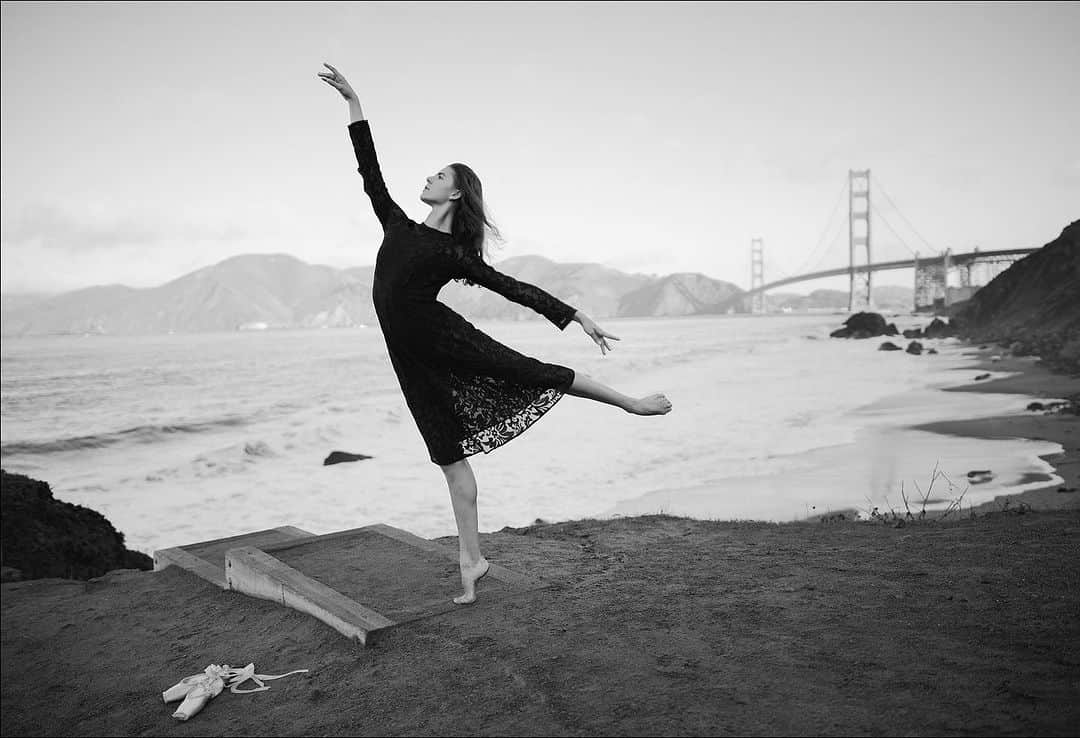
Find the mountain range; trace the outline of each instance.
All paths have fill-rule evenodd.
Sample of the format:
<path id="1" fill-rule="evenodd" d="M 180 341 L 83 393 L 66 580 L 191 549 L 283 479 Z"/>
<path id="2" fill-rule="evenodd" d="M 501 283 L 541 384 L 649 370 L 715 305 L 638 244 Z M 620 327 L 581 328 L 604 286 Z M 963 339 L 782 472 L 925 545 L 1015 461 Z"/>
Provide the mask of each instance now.
<path id="1" fill-rule="evenodd" d="M 50 334 L 149 334 L 279 328 L 345 327 L 377 324 L 371 293 L 373 266 L 342 269 L 310 264 L 288 254 L 256 254 L 233 257 L 152 288 L 136 288 L 120 285 L 96 286 L 56 295 L 5 295 L 0 306 L 0 333 L 6 336 Z M 509 276 L 538 286 L 595 318 L 691 315 L 713 311 L 743 291 L 735 285 L 692 272 L 657 276 L 627 273 L 595 263 L 558 263 L 540 256 L 526 255 L 502 260 L 495 268 Z M 439 293 L 439 300 L 472 320 L 544 320 L 540 315 L 487 289 L 451 282 Z"/>

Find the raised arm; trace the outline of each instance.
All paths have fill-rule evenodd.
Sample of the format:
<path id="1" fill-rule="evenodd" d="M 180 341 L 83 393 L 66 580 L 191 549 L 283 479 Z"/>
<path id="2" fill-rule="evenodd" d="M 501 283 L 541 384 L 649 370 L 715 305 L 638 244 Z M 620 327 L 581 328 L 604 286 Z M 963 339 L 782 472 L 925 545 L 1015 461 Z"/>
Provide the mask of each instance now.
<path id="1" fill-rule="evenodd" d="M 552 322 L 559 330 L 563 330 L 575 318 L 577 310 L 536 286 L 520 281 L 499 272 L 475 255 L 469 255 L 458 260 L 460 274 L 455 276 L 465 277 L 501 295 L 507 299 L 532 309 Z"/>
<path id="2" fill-rule="evenodd" d="M 385 230 L 393 221 L 407 218 L 401 209 L 391 198 L 386 188 L 376 154 L 368 122 L 365 118 L 356 94 L 342 74 L 326 63 L 331 72 L 317 75 L 340 92 L 348 103 L 350 122 L 348 128 L 358 165 L 358 171 L 363 179 L 365 191 L 369 197 L 376 215 Z"/>

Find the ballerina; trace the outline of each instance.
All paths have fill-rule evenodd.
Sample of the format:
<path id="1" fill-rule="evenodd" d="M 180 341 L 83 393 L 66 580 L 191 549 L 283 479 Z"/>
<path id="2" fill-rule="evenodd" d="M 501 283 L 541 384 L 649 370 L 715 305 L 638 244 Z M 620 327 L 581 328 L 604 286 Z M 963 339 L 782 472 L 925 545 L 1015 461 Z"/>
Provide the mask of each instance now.
<path id="1" fill-rule="evenodd" d="M 482 259 L 486 228 L 497 234 L 484 209 L 482 185 L 474 171 L 463 163 L 450 164 L 428 177 L 419 198 L 431 211 L 421 224 L 409 219 L 386 190 L 369 127 L 354 89 L 337 69 L 324 63 L 328 70 L 317 76 L 339 92 L 348 103 L 350 121 L 348 129 L 366 192 L 385 235 L 376 258 L 372 298 L 393 368 L 432 462 L 440 466 L 448 484 L 458 532 L 460 573 L 463 591 L 453 602 L 464 605 L 476 600 L 476 583 L 489 572 L 489 563 L 481 554 L 478 535 L 477 484 L 467 457 L 480 452 L 488 453 L 518 436 L 567 395 L 599 401 L 641 416 L 668 414 L 673 405 L 663 393 L 631 398 L 573 369 L 528 357 L 493 339 L 435 298 L 442 287 L 452 279 L 485 287 L 548 318 L 560 331 L 575 320 L 606 356 L 610 340 L 620 341 L 580 311 L 541 289 L 498 272 Z"/>

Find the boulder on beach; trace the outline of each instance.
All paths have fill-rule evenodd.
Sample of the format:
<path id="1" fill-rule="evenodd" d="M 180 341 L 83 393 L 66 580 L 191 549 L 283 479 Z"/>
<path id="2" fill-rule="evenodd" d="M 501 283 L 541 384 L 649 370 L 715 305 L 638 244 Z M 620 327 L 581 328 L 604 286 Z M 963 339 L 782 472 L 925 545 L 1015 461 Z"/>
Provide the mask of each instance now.
<path id="1" fill-rule="evenodd" d="M 890 341 L 886 341 L 881 344 L 878 349 L 880 351 L 899 351 L 903 349 Z"/>
<path id="2" fill-rule="evenodd" d="M 124 547 L 124 538 L 101 513 L 85 507 L 55 500 L 48 484 L 29 477 L 0 470 L 0 526 L 4 582 L 56 577 L 85 580 L 94 578 L 116 569 L 153 570 L 153 559 L 146 554 Z"/>
<path id="3" fill-rule="evenodd" d="M 339 451 L 332 451 L 323 462 L 323 466 L 341 463 L 358 461 L 373 458 L 367 455 L 350 453 Z"/>
<path id="4" fill-rule="evenodd" d="M 921 329 L 915 328 L 917 329 L 907 329 L 902 332 L 902 336 L 907 339 L 925 338 Z"/>
<path id="5" fill-rule="evenodd" d="M 889 328 L 881 314 L 869 312 L 859 312 L 849 317 L 845 322 L 844 327 L 830 333 L 830 337 L 841 338 L 852 338 L 861 339 L 885 335 L 897 335 L 888 332 Z"/>
<path id="6" fill-rule="evenodd" d="M 923 346 L 920 342 L 916 341 L 911 341 L 907 347 L 906 350 L 907 353 L 915 355 L 921 355 L 923 351 Z"/>
<path id="7" fill-rule="evenodd" d="M 931 322 L 923 331 L 923 337 L 933 339 L 950 337 L 956 335 L 956 329 L 944 321 L 935 317 Z"/>

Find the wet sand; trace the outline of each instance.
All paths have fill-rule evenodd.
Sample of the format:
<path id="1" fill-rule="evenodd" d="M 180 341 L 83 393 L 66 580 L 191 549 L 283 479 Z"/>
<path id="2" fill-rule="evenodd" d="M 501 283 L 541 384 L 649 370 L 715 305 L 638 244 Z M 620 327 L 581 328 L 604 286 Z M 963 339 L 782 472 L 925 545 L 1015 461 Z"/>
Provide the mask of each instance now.
<path id="1" fill-rule="evenodd" d="M 990 439 L 1022 438 L 1047 441 L 1061 445 L 1062 452 L 1041 457 L 1053 466 L 1062 483 L 1052 484 L 1015 494 L 1002 495 L 972 509 L 977 514 L 1003 509 L 1007 506 L 1026 505 L 1039 510 L 1080 509 L 1080 416 L 1029 411 L 1024 414 L 975 419 L 962 419 L 943 421 L 916 426 L 920 430 L 960 436 Z M 974 368 L 959 370 L 974 376 L 989 372 L 1020 372 L 1012 376 L 976 381 L 969 384 L 944 390 L 951 392 L 978 392 L 1016 394 L 1045 398 L 1044 403 L 1080 394 L 1080 378 L 1054 373 L 1038 366 L 1034 357 L 1004 358 L 994 362 L 989 358 L 998 354 L 994 349 L 971 351 L 980 360 Z"/>

